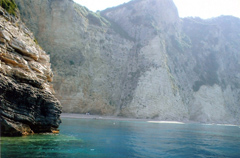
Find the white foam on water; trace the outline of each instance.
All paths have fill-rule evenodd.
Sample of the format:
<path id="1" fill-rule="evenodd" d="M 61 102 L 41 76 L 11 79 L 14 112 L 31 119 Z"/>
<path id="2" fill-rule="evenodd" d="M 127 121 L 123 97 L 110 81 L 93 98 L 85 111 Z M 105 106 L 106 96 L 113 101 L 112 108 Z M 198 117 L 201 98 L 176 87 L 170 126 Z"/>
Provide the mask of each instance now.
<path id="1" fill-rule="evenodd" d="M 213 123 L 209 124 L 203 124 L 206 125 L 213 125 L 222 126 L 226 126 L 239 127 L 240 129 L 240 126 L 239 125 L 229 124 L 216 124 Z"/>
<path id="2" fill-rule="evenodd" d="M 215 125 L 222 126 L 237 126 L 239 125 L 227 124 L 217 124 Z"/>

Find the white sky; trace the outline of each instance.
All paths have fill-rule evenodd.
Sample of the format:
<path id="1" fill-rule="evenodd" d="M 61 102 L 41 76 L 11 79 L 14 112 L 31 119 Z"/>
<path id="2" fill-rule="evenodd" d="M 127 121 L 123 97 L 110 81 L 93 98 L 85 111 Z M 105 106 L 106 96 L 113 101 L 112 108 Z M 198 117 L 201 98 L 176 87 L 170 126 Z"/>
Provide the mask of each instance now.
<path id="1" fill-rule="evenodd" d="M 178 9 L 179 15 L 181 17 L 191 16 L 196 17 L 194 16 L 200 17 L 204 19 L 218 16 L 223 15 L 232 15 L 240 18 L 240 0 L 174 0 L 175 3 Z M 110 7 L 119 5 L 129 1 L 131 0 L 73 0 L 79 4 L 85 6 L 89 9 L 95 12 L 95 11 L 99 10 L 103 10 Z"/>
<path id="2" fill-rule="evenodd" d="M 196 16 L 200 17 L 204 19 L 208 18 L 215 17 L 222 15 L 232 15 L 240 18 L 240 0 L 174 0 L 176 6 L 177 6 L 179 14 L 180 17 L 193 16 L 193 17 Z"/>
<path id="3" fill-rule="evenodd" d="M 80 4 L 81 5 L 85 6 L 90 10 L 95 12 L 95 11 L 99 10 L 103 10 L 110 7 L 119 5 L 125 3 L 123 2 L 128 2 L 131 0 L 74 0 L 75 2 Z"/>

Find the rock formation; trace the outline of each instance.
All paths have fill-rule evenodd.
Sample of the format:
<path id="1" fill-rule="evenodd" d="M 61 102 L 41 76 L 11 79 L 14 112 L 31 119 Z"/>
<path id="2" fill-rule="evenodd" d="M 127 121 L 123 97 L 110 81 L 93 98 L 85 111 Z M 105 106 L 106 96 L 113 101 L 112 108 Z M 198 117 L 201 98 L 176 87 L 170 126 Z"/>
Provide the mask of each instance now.
<path id="1" fill-rule="evenodd" d="M 94 13 L 70 0 L 16 0 L 24 21 L 33 32 L 41 45 L 50 55 L 55 78 L 54 87 L 58 98 L 63 105 L 63 112 L 90 113 L 94 114 L 111 115 L 140 118 L 154 118 L 164 120 L 189 120 L 201 122 L 234 123 L 240 123 L 240 71 L 240 56 L 239 52 L 240 32 L 240 19 L 234 17 L 226 16 L 205 20 L 198 18 L 179 18 L 177 9 L 172 0 L 133 0 L 125 4 L 99 12 Z"/>
<path id="2" fill-rule="evenodd" d="M 1 136 L 19 136 L 33 133 L 56 132 L 60 122 L 60 118 L 61 109 L 60 102 L 54 97 L 53 92 L 54 92 L 51 84 L 53 76 L 50 66 L 50 62 L 49 55 L 46 54 L 38 44 L 32 33 L 29 30 L 20 20 L 18 11 L 16 8 L 14 13 L 8 12 L 1 7 L 0 8 L 0 110 L 1 132 Z M 3 2 L 7 4 L 14 3 L 14 1 Z"/>

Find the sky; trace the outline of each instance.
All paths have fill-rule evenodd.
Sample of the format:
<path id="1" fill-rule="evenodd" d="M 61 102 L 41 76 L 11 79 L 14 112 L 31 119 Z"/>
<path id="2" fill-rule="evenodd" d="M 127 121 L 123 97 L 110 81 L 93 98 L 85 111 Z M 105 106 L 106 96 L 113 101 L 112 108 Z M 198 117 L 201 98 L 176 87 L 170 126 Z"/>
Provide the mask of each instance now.
<path id="1" fill-rule="evenodd" d="M 204 19 L 215 17 L 222 15 L 232 15 L 240 18 L 240 0 L 173 0 L 176 5 L 178 9 L 179 15 L 181 17 L 186 17 L 190 16 L 195 17 L 200 17 Z M 95 12 L 98 10 L 103 10 L 107 8 L 119 5 L 127 2 L 131 0 L 73 0 L 79 4 L 85 6 L 90 10 Z"/>

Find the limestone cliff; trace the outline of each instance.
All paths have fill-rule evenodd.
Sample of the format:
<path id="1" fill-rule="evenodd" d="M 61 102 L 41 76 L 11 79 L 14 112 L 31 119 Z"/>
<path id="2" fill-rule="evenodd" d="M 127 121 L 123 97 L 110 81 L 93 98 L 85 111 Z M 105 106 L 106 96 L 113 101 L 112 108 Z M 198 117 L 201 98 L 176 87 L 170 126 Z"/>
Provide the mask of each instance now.
<path id="1" fill-rule="evenodd" d="M 139 118 L 153 118 L 165 120 L 190 120 L 202 122 L 240 123 L 240 104 L 239 49 L 239 33 L 240 19 L 226 16 L 207 20 L 196 18 L 190 18 L 180 19 L 176 8 L 172 0 L 133 0 L 128 3 L 101 12 L 93 13 L 86 8 L 76 4 L 71 0 L 43 0 L 39 1 L 29 0 L 16 0 L 23 18 L 26 23 L 34 33 L 39 42 L 51 56 L 53 69 L 56 76 L 54 84 L 57 96 L 63 104 L 63 111 L 68 112 L 89 113 L 108 115 L 118 115 Z"/>
<path id="2" fill-rule="evenodd" d="M 38 44 L 32 33 L 29 30 L 21 21 L 19 17 L 18 11 L 16 8 L 14 14 L 9 15 L 12 12 L 8 12 L 1 7 L 0 8 L 0 110 L 1 132 L 1 136 L 17 136 L 35 133 L 51 132 L 56 131 L 59 125 L 61 109 L 60 102 L 54 97 L 51 83 L 53 76 L 50 66 L 49 54 L 48 56 Z M 14 4 L 14 1 L 10 2 Z M 6 4 L 10 4 L 7 1 Z"/>
<path id="3" fill-rule="evenodd" d="M 185 43 L 189 43 L 190 47 L 184 46 L 184 42 L 179 41 L 177 45 L 175 45 L 176 49 L 182 46 L 182 51 L 185 55 L 185 60 L 193 62 L 185 62 L 183 58 L 179 55 L 178 59 L 172 61 L 177 65 L 181 65 L 187 73 L 183 74 L 180 69 L 173 69 L 181 87 L 181 94 L 185 93 L 184 101 L 188 98 L 192 98 L 189 102 L 190 119 L 196 121 L 200 120 L 206 122 L 222 122 L 239 123 L 240 119 L 240 85 L 240 44 L 239 46 L 240 38 L 240 30 L 238 29 L 240 25 L 240 19 L 229 16 L 221 16 L 221 17 L 205 20 L 198 18 L 184 18 L 182 24 L 182 33 L 181 38 Z M 180 79 L 179 76 L 187 76 L 188 82 Z M 173 54 L 171 58 L 175 58 Z M 185 39 L 187 35 L 188 39 Z M 174 42 L 173 38 L 172 42 Z"/>
<path id="4" fill-rule="evenodd" d="M 69 0 L 53 0 L 49 1 L 45 0 L 37 1 L 33 0 L 27 1 L 18 0 L 17 3 L 22 11 L 22 15 L 26 23 L 36 36 L 37 40 L 51 56 L 52 65 L 55 76 L 54 87 L 57 96 L 60 100 L 63 106 L 63 111 L 70 112 L 84 113 L 89 112 L 93 114 L 113 114 L 119 105 L 126 100 L 127 93 L 124 93 L 122 84 L 125 84 L 125 79 L 128 75 L 126 71 L 131 63 L 132 58 L 128 55 L 131 51 L 134 57 L 133 41 L 123 38 L 124 32 L 117 35 L 109 21 L 97 14 L 91 12 L 86 8 L 80 6 Z M 119 32 L 123 31 L 119 27 Z"/>

